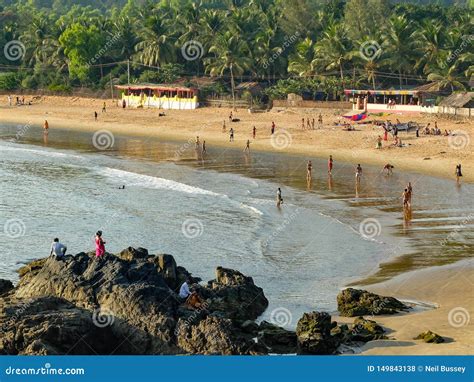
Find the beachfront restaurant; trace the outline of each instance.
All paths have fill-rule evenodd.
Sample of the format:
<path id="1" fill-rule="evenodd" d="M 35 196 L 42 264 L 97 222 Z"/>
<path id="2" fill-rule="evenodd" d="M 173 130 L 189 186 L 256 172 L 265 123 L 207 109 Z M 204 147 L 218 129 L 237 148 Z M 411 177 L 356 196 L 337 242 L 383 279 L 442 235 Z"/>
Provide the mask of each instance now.
<path id="1" fill-rule="evenodd" d="M 422 92 L 416 89 L 404 90 L 367 90 L 345 89 L 344 92 L 347 101 L 351 101 L 353 104 L 353 110 L 382 111 L 389 109 L 395 109 L 401 111 L 418 111 L 423 104 L 423 99 Z"/>
<path id="2" fill-rule="evenodd" d="M 197 97 L 198 93 L 197 89 L 178 86 L 161 85 L 153 84 L 135 84 L 133 85 L 116 85 L 115 87 L 121 92 L 121 96 L 118 101 L 120 107 L 143 108 L 175 109 L 180 110 L 189 110 L 198 108 L 198 101 Z"/>

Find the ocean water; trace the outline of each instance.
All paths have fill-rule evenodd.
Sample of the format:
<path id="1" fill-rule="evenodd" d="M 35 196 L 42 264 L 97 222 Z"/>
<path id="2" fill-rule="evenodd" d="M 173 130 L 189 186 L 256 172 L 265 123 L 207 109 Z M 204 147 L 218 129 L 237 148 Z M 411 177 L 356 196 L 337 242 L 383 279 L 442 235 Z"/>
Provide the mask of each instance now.
<path id="1" fill-rule="evenodd" d="M 332 179 L 327 177 L 325 160 L 273 153 L 244 154 L 241 147 L 218 148 L 210 147 L 205 155 L 196 150 L 192 142 L 163 142 L 159 140 L 115 136 L 113 146 L 106 150 L 98 150 L 92 143 L 92 134 L 55 130 L 45 139 L 40 129 L 32 127 L 19 136 L 16 126 L 2 126 L 0 132 L 0 277 L 17 281 L 16 269 L 29 261 L 48 255 L 52 238 L 57 237 L 68 246 L 68 254 L 94 249 L 93 236 L 98 229 L 103 230 L 107 252 L 117 252 L 129 246 L 144 247 L 151 253 L 170 253 L 178 263 L 206 281 L 213 278 L 216 266 L 234 268 L 254 278 L 255 283 L 263 288 L 271 304 L 262 319 L 272 319 L 285 326 L 293 328 L 303 312 L 314 310 L 335 311 L 337 292 L 347 284 L 379 281 L 415 268 L 445 264 L 472 256 L 474 231 L 473 185 L 456 186 L 452 181 L 415 174 L 395 172 L 391 177 L 382 175 L 379 168 L 365 166 L 361 187 L 355 188 L 354 165 L 336 161 Z M 403 217 L 400 196 L 407 181 L 414 183 L 413 213 L 410 219 Z M 313 182 L 306 183 L 306 159 L 313 160 Z M 282 187 L 284 203 L 280 209 L 276 207 L 276 187 Z"/>

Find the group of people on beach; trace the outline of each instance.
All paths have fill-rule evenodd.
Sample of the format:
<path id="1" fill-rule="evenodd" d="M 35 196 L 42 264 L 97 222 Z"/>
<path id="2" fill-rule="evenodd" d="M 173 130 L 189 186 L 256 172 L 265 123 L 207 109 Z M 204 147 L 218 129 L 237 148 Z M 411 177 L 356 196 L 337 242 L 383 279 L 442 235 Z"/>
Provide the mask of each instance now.
<path id="1" fill-rule="evenodd" d="M 311 130 L 315 130 L 315 119 L 313 118 L 312 117 L 311 121 L 309 117 L 306 118 L 306 123 L 304 117 L 302 117 L 302 122 L 301 126 L 302 130 L 306 130 L 304 129 Z M 318 117 L 318 128 L 322 128 L 323 126 L 323 118 L 321 112 Z"/>

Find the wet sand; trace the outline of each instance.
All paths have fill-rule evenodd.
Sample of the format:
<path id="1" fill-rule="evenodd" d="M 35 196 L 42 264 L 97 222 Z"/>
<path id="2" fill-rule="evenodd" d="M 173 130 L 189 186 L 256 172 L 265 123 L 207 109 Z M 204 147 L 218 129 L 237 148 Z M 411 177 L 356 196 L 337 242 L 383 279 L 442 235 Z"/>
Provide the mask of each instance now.
<path id="1" fill-rule="evenodd" d="M 396 340 L 383 340 L 373 341 L 360 348 L 361 354 L 372 355 L 474 355 L 474 263 L 471 259 L 451 265 L 431 268 L 410 272 L 396 277 L 380 284 L 371 285 L 367 289 L 375 293 L 394 297 L 406 301 L 416 301 L 426 303 L 436 307 L 420 309 L 415 307 L 415 312 L 390 316 L 383 316 L 369 317 L 388 329 L 388 337 Z M 412 339 L 428 329 L 445 338 L 446 342 L 439 344 L 432 344 Z M 336 321 L 351 322 L 354 319 L 341 318 L 337 317 Z"/>
<path id="2" fill-rule="evenodd" d="M 411 146 L 403 148 L 386 148 L 376 151 L 375 144 L 380 128 L 369 126 L 358 127 L 356 132 L 346 132 L 331 125 L 341 113 L 334 111 L 322 113 L 326 123 L 322 129 L 314 131 L 301 131 L 301 115 L 314 117 L 301 111 L 271 112 L 259 114 L 250 114 L 242 110 L 235 115 L 242 121 L 232 125 L 236 131 L 236 137 L 232 147 L 245 146 L 246 139 L 251 139 L 251 129 L 254 124 L 257 128 L 257 139 L 251 143 L 251 150 L 280 151 L 322 157 L 332 154 L 339 161 L 368 163 L 379 165 L 389 162 L 395 165 L 395 170 L 404 169 L 417 172 L 452 178 L 455 164 L 461 161 L 464 169 L 464 182 L 474 182 L 474 156 L 470 140 L 464 148 L 456 149 L 449 145 L 447 137 L 424 137 L 416 139 L 413 132 L 404 139 L 405 133 L 401 133 L 402 139 Z M 376 317 L 375 320 L 390 330 L 389 335 L 397 341 L 375 341 L 361 348 L 362 354 L 472 354 L 473 333 L 472 326 L 474 271 L 473 263 L 464 262 L 440 267 L 433 267 L 403 274 L 382 283 L 363 287 L 372 291 L 406 300 L 413 300 L 431 303 L 438 308 L 388 317 Z M 209 145 L 229 146 L 227 133 L 222 133 L 222 121 L 226 121 L 229 130 L 228 115 L 230 109 L 199 109 L 195 111 L 168 111 L 166 117 L 158 118 L 156 110 L 123 110 L 109 103 L 107 114 L 100 114 L 102 100 L 93 100 L 50 97 L 38 104 L 16 108 L 0 108 L 1 121 L 19 124 L 23 126 L 30 124 L 41 125 L 44 119 L 48 119 L 51 129 L 55 127 L 93 132 L 103 128 L 118 134 L 158 137 L 162 139 L 185 140 L 193 139 L 198 135 Z M 425 344 L 412 338 L 424 330 L 431 330 L 449 339 L 445 344 Z M 465 131 L 469 137 L 473 135 L 473 123 L 450 121 L 442 119 L 437 121 L 441 129 L 460 130 Z M 458 327 L 451 325 L 448 319 L 449 313 L 456 308 L 465 309 L 468 313 L 468 324 Z M 290 135 L 281 135 L 284 144 L 276 148 L 271 142 L 269 130 L 273 119 L 277 125 L 277 133 L 284 128 Z M 435 116 L 403 116 L 395 114 L 387 118 L 393 121 L 397 118 L 403 121 L 414 120 L 424 124 L 435 121 Z M 99 112 L 99 122 L 93 120 L 94 109 Z"/>
<path id="3" fill-rule="evenodd" d="M 30 106 L 7 107 L 3 101 L 0 111 L 0 117 L 3 122 L 24 126 L 29 124 L 42 125 L 46 118 L 51 129 L 57 127 L 90 131 L 105 129 L 117 134 L 158 137 L 169 140 L 194 140 L 197 135 L 210 147 L 214 145 L 238 147 L 244 149 L 247 139 L 251 139 L 251 150 L 261 150 L 292 153 L 327 158 L 331 153 L 336 161 L 373 164 L 379 166 L 389 163 L 395 166 L 395 171 L 401 169 L 453 179 L 456 163 L 463 163 L 464 182 L 474 182 L 474 151 L 471 146 L 474 141 L 474 124 L 472 120 L 458 121 L 426 115 L 401 115 L 395 110 L 387 117 L 373 117 L 369 119 L 390 120 L 395 123 L 398 118 L 401 122 L 414 121 L 424 126 L 430 122 L 432 127 L 437 120 L 439 129 L 457 131 L 456 139 L 443 136 L 423 136 L 416 138 L 414 130 L 408 134 L 402 132 L 398 135 L 407 146 L 400 148 L 392 146 L 393 141 L 384 142 L 381 150 L 375 149 L 378 136 L 382 134 L 382 128 L 371 125 L 356 125 L 356 131 L 349 132 L 333 125 L 339 120 L 344 121 L 343 115 L 351 110 L 298 110 L 273 111 L 251 114 L 246 110 L 239 110 L 233 114 L 241 122 L 229 123 L 230 108 L 202 108 L 191 111 L 168 110 L 165 117 L 158 117 L 157 109 L 122 109 L 111 100 L 107 100 L 107 113 L 101 113 L 103 100 L 74 97 L 57 97 L 47 96 Z M 301 129 L 301 117 L 315 118 L 316 130 L 310 131 Z M 235 142 L 230 144 L 228 132 L 231 125 L 235 131 Z M 270 131 L 272 121 L 276 122 L 276 135 L 272 141 Z M 323 127 L 319 130 L 317 120 L 320 111 L 323 116 Z M 251 137 L 253 125 L 257 127 L 257 136 L 255 140 Z M 226 120 L 227 132 L 223 133 L 222 122 Z M 99 113 L 98 122 L 94 121 L 94 110 Z"/>

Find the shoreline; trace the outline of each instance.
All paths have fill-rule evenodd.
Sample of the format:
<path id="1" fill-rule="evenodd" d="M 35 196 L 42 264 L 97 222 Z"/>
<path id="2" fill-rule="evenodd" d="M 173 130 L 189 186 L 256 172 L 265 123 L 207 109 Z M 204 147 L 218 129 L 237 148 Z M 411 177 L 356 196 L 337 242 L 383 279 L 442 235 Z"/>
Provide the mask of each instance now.
<path id="1" fill-rule="evenodd" d="M 461 182 L 474 183 L 474 152 L 470 148 L 470 137 L 474 135 L 474 123 L 470 121 L 459 122 L 447 120 L 439 120 L 440 129 L 457 130 L 465 133 L 466 147 L 455 149 L 449 146 L 448 137 L 440 136 L 422 136 L 418 139 L 414 137 L 414 132 L 399 134 L 400 138 L 410 146 L 400 148 L 388 146 L 391 141 L 384 143 L 384 148 L 380 150 L 374 149 L 381 128 L 368 125 L 356 125 L 357 131 L 351 132 L 343 131 L 332 124 L 340 118 L 335 110 L 329 109 L 295 111 L 291 109 L 281 112 L 272 111 L 261 113 L 249 114 L 247 110 L 239 110 L 233 114 L 241 120 L 237 123 L 228 123 L 229 108 L 201 108 L 194 110 L 166 110 L 166 117 L 158 117 L 158 110 L 150 109 L 127 109 L 123 110 L 108 100 L 108 109 L 106 113 L 99 113 L 103 100 L 95 99 L 79 99 L 75 97 L 44 97 L 40 103 L 29 106 L 11 107 L 0 107 L 0 117 L 4 123 L 41 126 L 46 118 L 49 123 L 51 135 L 55 128 L 93 132 L 100 130 L 108 130 L 113 133 L 127 136 L 146 137 L 185 142 L 194 141 L 197 135 L 201 141 L 205 140 L 208 149 L 213 146 L 245 148 L 246 140 L 250 140 L 251 150 L 267 152 L 277 152 L 322 158 L 334 157 L 336 170 L 338 162 L 346 162 L 354 165 L 361 163 L 383 167 L 387 162 L 395 166 L 395 171 L 402 170 L 451 179 L 455 182 L 454 169 L 457 163 L 462 163 L 464 175 Z M 301 116 L 316 118 L 320 111 L 325 122 L 323 128 L 309 131 L 301 129 Z M 423 125 L 436 118 L 432 116 L 410 116 L 394 114 L 382 119 L 406 121 L 414 120 Z M 235 142 L 229 144 L 228 133 L 231 126 L 235 129 Z M 277 126 L 273 144 L 271 139 L 270 127 L 273 120 Z M 253 140 L 251 134 L 253 125 L 257 127 L 257 138 Z M 94 109 L 100 114 L 97 123 L 93 118 Z M 226 121 L 226 132 L 222 133 L 222 123 Z"/>
<path id="2" fill-rule="evenodd" d="M 425 309 L 390 316 L 386 315 L 366 318 L 374 320 L 388 330 L 388 336 L 397 340 L 378 340 L 370 342 L 360 348 L 361 355 L 474 355 L 474 261 L 470 259 L 460 261 L 453 264 L 417 270 L 405 273 L 378 284 L 361 286 L 374 293 L 387 296 L 392 296 L 402 301 L 414 301 L 428 304 L 432 306 Z M 432 344 L 412 339 L 428 329 L 446 338 L 446 342 L 439 344 Z M 351 322 L 343 317 L 335 317 L 336 321 Z"/>
<path id="3" fill-rule="evenodd" d="M 450 311 L 457 307 L 463 307 L 469 311 L 473 311 L 473 299 L 465 297 L 466 282 L 470 282 L 471 290 L 474 276 L 474 267 L 471 262 L 468 267 L 462 266 L 461 262 L 440 267 L 432 267 L 405 273 L 378 284 L 363 285 L 363 288 L 376 293 L 395 297 L 402 300 L 427 301 L 431 298 L 438 307 L 434 309 L 392 316 L 377 316 L 372 318 L 389 330 L 389 336 L 396 337 L 396 341 L 374 341 L 361 348 L 362 354 L 444 354 L 474 354 L 472 345 L 474 341 L 471 325 L 458 329 L 450 326 L 447 318 Z M 86 121 L 87 116 L 81 115 L 78 119 L 72 118 L 68 120 L 66 115 L 76 116 L 77 108 L 70 112 L 53 108 L 45 114 L 45 110 L 33 106 L 24 113 L 6 113 L 4 108 L 0 108 L 0 115 L 3 121 L 8 120 L 12 123 L 25 123 L 25 115 L 28 124 L 41 125 L 44 118 L 48 119 L 51 129 L 50 134 L 54 132 L 54 126 L 64 129 L 93 132 L 103 129 L 126 136 L 153 137 L 184 142 L 194 140 L 196 132 L 186 126 L 174 131 L 172 126 L 164 126 L 175 113 L 171 111 L 163 119 L 155 118 L 160 125 L 150 132 L 150 125 L 140 126 L 134 121 L 127 120 L 118 124 L 114 120 L 120 113 L 135 112 L 142 118 L 152 118 L 156 110 L 122 110 L 114 107 L 106 116 L 102 116 L 105 122 Z M 332 153 L 340 161 L 368 163 L 380 165 L 384 163 L 384 158 L 374 158 L 373 150 L 365 148 L 358 151 L 355 157 L 353 149 L 334 149 L 310 146 L 299 142 L 295 141 L 282 151 L 286 154 L 324 157 Z M 206 125 L 197 132 L 203 136 L 208 144 L 223 147 L 229 147 L 227 140 L 228 135 L 221 132 L 220 128 L 215 121 L 216 126 Z M 443 344 L 427 344 L 411 339 L 424 330 L 430 330 L 453 340 Z M 252 143 L 252 149 L 269 152 L 276 152 L 270 142 L 268 131 L 265 136 Z M 430 175 L 446 177 L 441 167 L 436 169 L 426 166 L 421 171 Z M 408 158 L 400 158 L 401 166 L 392 160 L 397 169 L 412 171 L 410 163 L 405 163 Z M 237 135 L 235 143 L 244 147 L 247 137 L 239 137 L 240 124 L 236 124 Z M 206 116 L 216 109 L 203 109 L 201 114 Z M 304 133 L 314 135 L 328 130 L 323 129 Z M 263 116 L 278 118 L 271 111 Z M 217 109 L 224 116 L 229 109 Z M 472 176 L 466 176 L 463 180 L 473 182 Z M 176 112 L 176 116 L 184 116 L 187 112 Z M 337 322 L 344 322 L 344 318 L 336 317 Z M 437 293 L 432 293 L 435 288 L 442 289 Z M 74 125 L 68 125 L 71 119 L 75 120 Z M 254 123 L 268 124 L 268 120 Z M 296 135 L 303 132 L 294 129 Z M 343 135 L 353 133 L 336 132 Z M 248 118 L 262 116 L 258 114 Z M 459 336 L 465 336 L 461 342 Z M 445 137 L 435 137 L 441 139 Z"/>

